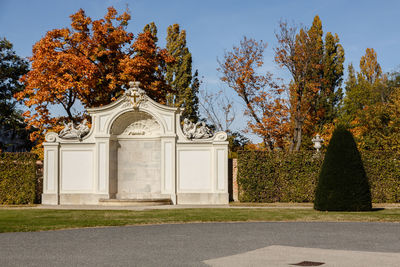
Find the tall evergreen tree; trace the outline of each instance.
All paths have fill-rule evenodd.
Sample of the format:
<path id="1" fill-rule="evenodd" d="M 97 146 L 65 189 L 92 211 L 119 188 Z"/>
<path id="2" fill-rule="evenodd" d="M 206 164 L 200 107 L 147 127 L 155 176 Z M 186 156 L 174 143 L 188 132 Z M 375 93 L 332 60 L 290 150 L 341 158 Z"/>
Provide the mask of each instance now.
<path id="1" fill-rule="evenodd" d="M 199 100 L 198 95 L 200 87 L 200 81 L 198 77 L 198 70 L 196 70 L 193 76 L 192 82 L 190 88 L 190 90 L 186 90 L 185 99 L 186 99 L 185 104 L 186 102 L 184 116 L 186 113 L 186 117 L 192 121 L 196 122 L 199 118 Z"/>
<path id="2" fill-rule="evenodd" d="M 11 139 L 15 139 L 16 136 L 28 140 L 25 144 L 19 146 L 16 150 L 28 150 L 31 145 L 28 139 L 28 133 L 25 129 L 25 124 L 20 112 L 16 106 L 17 102 L 14 97 L 15 93 L 20 92 L 24 88 L 23 84 L 19 82 L 20 77 L 27 73 L 29 68 L 27 61 L 17 55 L 13 49 L 13 44 L 3 37 L 0 41 L 0 134 L 6 136 L 11 136 Z M 0 149 L 5 150 L 7 145 L 13 145 L 9 142 L 8 144 L 4 144 L 0 142 Z"/>
<path id="3" fill-rule="evenodd" d="M 192 75 L 192 56 L 187 46 L 186 39 L 186 30 L 181 30 L 179 24 L 175 24 L 168 27 L 167 32 L 167 41 L 166 48 L 170 55 L 174 57 L 175 61 L 167 65 L 166 72 L 166 79 L 171 87 L 172 91 L 167 97 L 167 104 L 178 107 L 183 106 L 185 109 L 183 116 L 187 117 L 194 121 L 198 121 L 198 100 L 197 96 L 199 83 L 197 78 L 198 74 Z"/>
<path id="4" fill-rule="evenodd" d="M 0 116 L 0 125 L 14 123 L 17 115 L 16 110 L 16 102 L 13 95 L 23 89 L 23 84 L 19 82 L 20 77 L 28 72 L 28 65 L 27 61 L 19 57 L 13 50 L 13 46 L 7 39 L 3 38 L 4 39 L 0 39 Z"/>
<path id="5" fill-rule="evenodd" d="M 362 109 L 363 101 L 358 97 L 363 97 L 359 93 L 358 87 L 358 83 L 355 70 L 352 63 L 348 65 L 348 76 L 345 82 L 345 96 L 343 100 L 343 104 L 341 110 L 341 114 L 340 118 L 341 122 L 347 124 L 353 120 L 357 110 Z M 358 98 L 360 101 L 353 101 Z"/>

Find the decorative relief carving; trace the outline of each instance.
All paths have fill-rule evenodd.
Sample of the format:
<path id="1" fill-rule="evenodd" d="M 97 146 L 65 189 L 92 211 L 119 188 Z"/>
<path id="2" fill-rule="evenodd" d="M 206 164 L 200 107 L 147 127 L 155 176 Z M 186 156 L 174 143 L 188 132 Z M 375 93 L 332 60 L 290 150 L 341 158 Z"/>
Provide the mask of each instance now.
<path id="1" fill-rule="evenodd" d="M 81 140 L 88 132 L 89 134 L 89 128 L 87 125 L 87 121 L 85 118 L 82 123 L 81 123 L 75 128 L 72 122 L 70 122 L 67 124 L 65 124 L 65 126 L 63 130 L 62 129 L 58 135 L 58 136 L 63 139 L 77 139 Z"/>
<path id="2" fill-rule="evenodd" d="M 198 122 L 195 124 L 186 118 L 184 120 L 183 131 L 184 135 L 189 139 L 204 139 L 211 138 L 213 135 L 212 131 L 206 126 L 204 122 Z"/>
<path id="3" fill-rule="evenodd" d="M 143 104 L 145 103 L 147 99 L 145 98 L 147 97 L 145 92 L 143 89 L 139 88 L 140 82 L 129 82 L 129 84 L 130 88 L 125 92 L 125 96 L 129 99 L 129 102 L 125 103 L 125 105 L 130 105 L 135 109 L 139 107 L 143 102 Z"/>
<path id="4" fill-rule="evenodd" d="M 143 135 L 147 136 L 158 135 L 160 134 L 160 125 L 153 119 L 148 119 L 144 120 L 136 121 L 132 123 L 126 128 L 122 134 L 123 135 Z"/>
<path id="5" fill-rule="evenodd" d="M 112 125 L 110 133 L 114 135 L 122 135 L 126 131 L 131 124 L 133 128 L 134 127 L 139 127 L 138 125 L 145 121 L 152 121 L 152 123 L 148 122 L 144 123 L 146 124 L 146 129 L 153 131 L 155 131 L 157 134 L 162 132 L 162 129 L 157 120 L 147 113 L 135 110 L 132 110 L 121 115 L 117 118 L 115 120 Z M 157 124 L 157 129 L 152 127 L 152 125 L 154 125 Z"/>

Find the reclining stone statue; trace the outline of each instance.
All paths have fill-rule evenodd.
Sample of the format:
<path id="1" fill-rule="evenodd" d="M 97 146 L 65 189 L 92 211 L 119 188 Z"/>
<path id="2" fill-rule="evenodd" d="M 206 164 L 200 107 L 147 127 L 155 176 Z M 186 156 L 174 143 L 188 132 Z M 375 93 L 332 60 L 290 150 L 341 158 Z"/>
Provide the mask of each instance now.
<path id="1" fill-rule="evenodd" d="M 198 122 L 195 124 L 188 119 L 186 117 L 184 120 L 183 131 L 184 135 L 189 139 L 202 139 L 211 138 L 213 135 L 212 131 L 205 125 L 205 122 Z"/>
<path id="2" fill-rule="evenodd" d="M 72 121 L 66 124 L 63 130 L 61 130 L 58 136 L 61 138 L 66 139 L 77 139 L 81 140 L 89 131 L 89 127 L 87 125 L 87 121 L 85 118 L 82 123 L 81 123 L 75 128 Z"/>

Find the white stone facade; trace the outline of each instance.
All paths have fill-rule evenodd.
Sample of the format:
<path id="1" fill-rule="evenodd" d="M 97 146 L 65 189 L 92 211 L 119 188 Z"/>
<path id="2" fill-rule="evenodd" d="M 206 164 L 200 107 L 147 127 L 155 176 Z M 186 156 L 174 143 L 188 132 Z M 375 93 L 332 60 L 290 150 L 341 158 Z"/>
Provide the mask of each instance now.
<path id="1" fill-rule="evenodd" d="M 44 146 L 44 178 L 42 204 L 99 204 L 100 199 L 170 199 L 175 204 L 228 204 L 228 145 L 226 132 L 218 132 L 211 136 L 201 124 L 185 124 L 186 128 L 194 129 L 189 135 L 182 130 L 180 115 L 182 111 L 178 108 L 168 107 L 155 102 L 145 95 L 144 91 L 138 87 L 138 83 L 131 83 L 131 88 L 118 100 L 106 106 L 87 110 L 92 119 L 92 126 L 87 134 L 84 123 L 76 127 L 68 125 L 62 136 L 69 136 L 63 139 L 59 134 L 51 132 L 47 134 Z"/>

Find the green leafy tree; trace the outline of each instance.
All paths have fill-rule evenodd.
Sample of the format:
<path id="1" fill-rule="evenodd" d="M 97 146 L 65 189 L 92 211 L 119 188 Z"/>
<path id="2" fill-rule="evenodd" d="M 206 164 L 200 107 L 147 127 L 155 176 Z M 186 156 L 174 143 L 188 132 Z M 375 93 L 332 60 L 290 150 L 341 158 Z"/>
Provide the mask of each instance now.
<path id="1" fill-rule="evenodd" d="M 315 195 L 314 208 L 318 210 L 329 211 L 362 211 L 371 210 L 372 206 L 371 201 L 371 195 L 370 188 L 361 157 L 351 132 L 343 126 L 338 126 L 333 133 L 332 137 L 328 146 L 320 173 Z"/>
<path id="2" fill-rule="evenodd" d="M 232 158 L 237 158 L 238 156 L 238 151 L 243 150 L 245 150 L 247 144 L 248 145 L 250 142 L 250 140 L 245 136 L 239 132 L 237 131 L 233 131 L 235 132 L 228 132 L 227 142 L 228 140 L 229 144 L 228 143 L 229 157 Z"/>
<path id="3" fill-rule="evenodd" d="M 343 100 L 343 104 L 341 114 L 341 118 L 342 123 L 344 122 L 349 123 L 353 119 L 355 114 L 357 110 L 362 109 L 362 102 L 360 98 L 358 102 L 354 100 L 358 97 L 363 97 L 365 94 L 361 94 L 357 79 L 355 70 L 353 64 L 349 64 L 348 69 L 348 76 L 345 82 L 345 90 L 346 94 Z"/>
<path id="4" fill-rule="evenodd" d="M 186 90 L 185 96 L 184 98 L 186 99 L 185 103 L 185 110 L 183 115 L 190 119 L 192 121 L 197 122 L 199 119 L 199 100 L 198 96 L 200 88 L 200 81 L 198 75 L 198 70 L 196 70 L 192 78 L 192 82 L 190 88 L 191 89 Z"/>
<path id="5" fill-rule="evenodd" d="M 158 32 L 157 27 L 154 22 L 152 22 L 146 25 L 145 26 L 143 30 L 143 32 L 149 32 L 153 38 L 154 43 L 157 43 L 158 42 L 157 33 Z"/>
<path id="6" fill-rule="evenodd" d="M 24 86 L 18 81 L 22 76 L 28 72 L 29 68 L 27 61 L 17 55 L 13 49 L 13 44 L 3 37 L 0 41 L 0 127 L 2 130 L 2 135 L 5 135 L 13 137 L 17 136 L 28 140 L 24 120 L 21 115 L 21 112 L 16 108 L 17 102 L 14 97 L 14 94 L 23 90 Z M 11 143 L 7 144 L 0 143 L 0 149 L 5 150 L 6 145 L 12 145 Z M 30 148 L 30 142 L 26 141 L 23 150 Z"/>
<path id="7" fill-rule="evenodd" d="M 0 125 L 11 124 L 16 121 L 17 117 L 19 119 L 18 113 L 16 109 L 16 105 L 17 103 L 13 96 L 15 93 L 20 92 L 23 88 L 23 84 L 18 81 L 22 76 L 28 72 L 28 65 L 27 61 L 19 57 L 13 50 L 13 46 L 7 39 L 3 38 L 4 39 L 0 39 L 0 113 L 1 111 Z"/>
<path id="8" fill-rule="evenodd" d="M 179 24 L 173 24 L 167 28 L 166 48 L 169 53 L 175 60 L 173 63 L 167 64 L 166 73 L 166 79 L 172 90 L 167 97 L 167 104 L 178 107 L 183 106 L 185 109 L 183 116 L 189 118 L 193 121 L 197 121 L 199 116 L 198 113 L 198 96 L 197 96 L 199 88 L 198 72 L 196 71 L 194 75 L 192 73 L 192 56 L 187 46 L 186 39 L 186 30 L 181 30 Z"/>
<path id="9" fill-rule="evenodd" d="M 339 43 L 339 38 L 337 34 L 333 35 L 329 32 L 325 36 L 324 54 L 323 57 L 323 77 L 321 85 L 321 96 L 319 104 L 320 107 L 323 111 L 323 115 L 320 120 L 319 126 L 320 130 L 325 124 L 333 122 L 339 115 L 339 105 L 343 97 L 343 91 L 341 87 L 344 68 L 343 64 L 344 62 L 344 52 L 343 48 Z"/>

